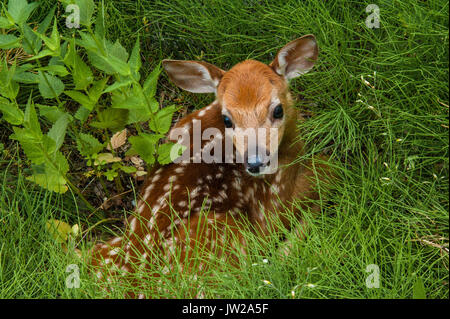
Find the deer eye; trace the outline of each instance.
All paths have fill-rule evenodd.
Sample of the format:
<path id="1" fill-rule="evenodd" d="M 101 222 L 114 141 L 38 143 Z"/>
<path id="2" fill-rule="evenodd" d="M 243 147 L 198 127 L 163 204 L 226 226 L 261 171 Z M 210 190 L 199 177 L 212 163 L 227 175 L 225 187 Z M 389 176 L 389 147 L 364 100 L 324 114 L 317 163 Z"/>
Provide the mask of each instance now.
<path id="1" fill-rule="evenodd" d="M 224 115 L 223 116 L 223 120 L 226 128 L 230 128 L 234 125 L 233 124 L 231 120 L 228 116 Z"/>
<path id="2" fill-rule="evenodd" d="M 282 118 L 284 114 L 283 112 L 283 108 L 281 104 L 280 104 L 276 106 L 273 112 L 273 117 L 276 119 L 280 119 Z"/>

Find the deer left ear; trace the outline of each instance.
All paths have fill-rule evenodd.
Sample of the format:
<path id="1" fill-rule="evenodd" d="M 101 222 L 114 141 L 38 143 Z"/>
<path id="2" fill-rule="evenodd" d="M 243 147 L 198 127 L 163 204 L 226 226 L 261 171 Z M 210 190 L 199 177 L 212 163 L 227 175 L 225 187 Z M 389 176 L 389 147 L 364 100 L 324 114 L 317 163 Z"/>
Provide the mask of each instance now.
<path id="1" fill-rule="evenodd" d="M 218 85 L 225 71 L 209 63 L 201 61 L 191 61 L 169 60 L 163 60 L 162 63 L 164 68 L 172 81 L 179 87 L 190 92 L 197 93 L 215 93 Z"/>
<path id="2" fill-rule="evenodd" d="M 284 77 L 288 81 L 308 72 L 314 65 L 318 56 L 318 47 L 314 35 L 305 35 L 286 44 L 278 53 L 276 57 L 270 65 L 274 70 L 275 72 Z"/>

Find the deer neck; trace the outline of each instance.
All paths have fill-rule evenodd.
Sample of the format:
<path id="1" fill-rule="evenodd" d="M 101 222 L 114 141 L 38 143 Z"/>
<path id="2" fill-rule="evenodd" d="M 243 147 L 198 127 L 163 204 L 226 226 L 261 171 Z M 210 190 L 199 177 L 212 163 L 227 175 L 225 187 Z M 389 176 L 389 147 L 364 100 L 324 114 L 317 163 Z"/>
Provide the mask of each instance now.
<path id="1" fill-rule="evenodd" d="M 297 124 L 302 118 L 297 109 L 293 106 L 289 106 L 286 111 L 286 124 L 283 137 L 281 142 L 279 148 L 278 160 L 280 165 L 288 165 L 292 163 L 298 156 L 302 154 L 304 145 L 302 141 L 299 138 Z"/>

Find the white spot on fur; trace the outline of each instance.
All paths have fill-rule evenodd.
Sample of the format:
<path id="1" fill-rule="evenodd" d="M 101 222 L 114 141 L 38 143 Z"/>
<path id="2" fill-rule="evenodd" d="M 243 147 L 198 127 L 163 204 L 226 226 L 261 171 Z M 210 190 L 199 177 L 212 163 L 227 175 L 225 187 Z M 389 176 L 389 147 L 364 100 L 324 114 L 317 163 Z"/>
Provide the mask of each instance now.
<path id="1" fill-rule="evenodd" d="M 228 197 L 224 190 L 221 190 L 220 192 L 219 190 L 219 194 L 223 199 L 227 199 Z"/>
<path id="2" fill-rule="evenodd" d="M 175 169 L 175 173 L 179 174 L 183 173 L 185 168 L 183 167 L 178 167 Z"/>
<path id="3" fill-rule="evenodd" d="M 108 254 L 110 256 L 114 256 L 118 254 L 120 250 L 120 248 L 119 247 L 115 247 L 115 248 L 109 251 Z"/>

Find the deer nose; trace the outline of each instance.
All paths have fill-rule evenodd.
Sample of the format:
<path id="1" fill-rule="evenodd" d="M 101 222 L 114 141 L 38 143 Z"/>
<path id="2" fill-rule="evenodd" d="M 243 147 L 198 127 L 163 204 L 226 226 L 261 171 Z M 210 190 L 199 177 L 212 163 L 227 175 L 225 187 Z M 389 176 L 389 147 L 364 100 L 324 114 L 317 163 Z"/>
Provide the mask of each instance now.
<path id="1" fill-rule="evenodd" d="M 260 167 L 263 166 L 263 162 L 261 160 L 258 156 L 249 156 L 247 162 L 247 171 L 253 174 L 257 174 L 260 173 Z"/>

